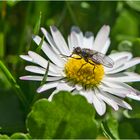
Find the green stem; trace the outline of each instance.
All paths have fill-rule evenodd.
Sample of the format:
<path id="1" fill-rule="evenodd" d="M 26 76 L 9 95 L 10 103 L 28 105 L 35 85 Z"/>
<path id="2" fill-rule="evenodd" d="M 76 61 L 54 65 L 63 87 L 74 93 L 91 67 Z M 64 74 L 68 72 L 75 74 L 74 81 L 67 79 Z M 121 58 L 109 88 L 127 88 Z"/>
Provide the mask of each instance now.
<path id="1" fill-rule="evenodd" d="M 0 68 L 5 75 L 8 80 L 10 83 L 12 87 L 19 99 L 22 103 L 24 106 L 25 108 L 27 105 L 27 101 L 25 96 L 20 88 L 20 87 L 16 82 L 16 81 L 12 75 L 3 63 L 4 62 L 0 61 Z"/>
<path id="2" fill-rule="evenodd" d="M 48 63 L 45 74 L 44 75 L 42 82 L 41 80 L 41 85 L 44 85 L 47 80 L 49 68 L 50 62 L 48 59 Z M 30 106 L 32 106 L 33 105 L 35 101 L 39 99 L 40 95 L 38 92 L 37 94 L 35 94 Z"/>

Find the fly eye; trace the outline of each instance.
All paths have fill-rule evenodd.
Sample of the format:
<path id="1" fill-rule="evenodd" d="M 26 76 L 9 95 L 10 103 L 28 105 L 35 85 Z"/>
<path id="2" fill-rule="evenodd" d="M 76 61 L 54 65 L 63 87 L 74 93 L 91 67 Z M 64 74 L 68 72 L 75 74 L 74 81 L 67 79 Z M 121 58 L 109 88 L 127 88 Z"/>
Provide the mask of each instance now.
<path id="1" fill-rule="evenodd" d="M 77 47 L 76 50 L 79 54 L 81 52 L 81 48 L 79 47 Z"/>

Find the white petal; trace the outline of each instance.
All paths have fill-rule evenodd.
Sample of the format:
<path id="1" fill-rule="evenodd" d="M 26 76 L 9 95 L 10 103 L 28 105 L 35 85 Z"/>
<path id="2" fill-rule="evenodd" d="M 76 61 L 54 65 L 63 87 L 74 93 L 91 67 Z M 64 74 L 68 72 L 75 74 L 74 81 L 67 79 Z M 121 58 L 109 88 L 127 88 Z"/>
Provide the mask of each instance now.
<path id="1" fill-rule="evenodd" d="M 140 58 L 134 58 L 130 60 L 131 61 L 126 62 L 124 66 L 120 67 L 117 69 L 113 70 L 107 73 L 110 74 L 111 74 L 119 72 L 127 69 L 140 63 Z"/>
<path id="2" fill-rule="evenodd" d="M 71 48 L 74 48 L 72 50 L 77 47 L 79 46 L 77 36 L 76 38 L 76 33 L 75 32 L 71 32 L 69 39 L 70 37 L 69 41 L 70 39 Z"/>
<path id="3" fill-rule="evenodd" d="M 30 75 L 26 75 L 28 76 L 23 76 L 19 78 L 22 80 L 27 80 L 38 81 L 42 81 L 44 77 L 45 76 L 38 76 Z M 63 78 L 64 77 L 47 77 L 47 81 L 57 81 Z"/>
<path id="4" fill-rule="evenodd" d="M 92 33 L 91 32 L 87 32 L 86 31 L 85 36 L 83 39 L 83 48 L 93 49 L 93 44 L 94 38 Z"/>
<path id="5" fill-rule="evenodd" d="M 70 35 L 68 37 L 68 44 L 70 52 L 72 53 L 74 48 L 73 49 L 74 44 L 73 46 Z"/>
<path id="6" fill-rule="evenodd" d="M 124 83 L 119 82 L 115 81 L 108 81 L 104 79 L 102 82 L 107 86 L 111 88 L 118 88 L 126 90 L 127 90 L 131 91 L 127 93 L 129 94 L 126 94 L 126 96 L 137 97 L 135 96 L 140 96 L 140 91 L 139 91 Z"/>
<path id="7" fill-rule="evenodd" d="M 83 34 L 80 30 L 79 27 L 73 26 L 71 29 L 71 35 L 73 35 L 73 33 L 76 38 L 78 44 L 76 44 L 78 45 L 73 47 L 78 47 L 78 46 L 82 48 L 83 46 Z"/>
<path id="8" fill-rule="evenodd" d="M 49 82 L 51 83 L 47 83 L 41 86 L 37 89 L 37 92 L 40 93 L 47 90 L 57 87 L 58 82 Z"/>
<path id="9" fill-rule="evenodd" d="M 110 72 L 119 68 L 123 66 L 127 61 L 127 57 L 123 57 L 125 58 L 120 58 L 120 60 L 116 61 L 115 62 L 112 68 L 105 67 L 104 69 L 106 74 L 111 74 L 108 72 Z"/>
<path id="10" fill-rule="evenodd" d="M 110 43 L 111 43 L 109 38 L 108 38 L 104 46 L 101 51 L 101 53 L 106 54 L 107 51 L 110 45 Z"/>
<path id="11" fill-rule="evenodd" d="M 99 51 L 100 52 L 102 50 L 105 45 L 105 44 L 108 39 L 109 34 L 110 30 L 110 27 L 106 25 L 104 25 L 99 31 L 95 39 L 93 46 L 93 50 Z"/>
<path id="12" fill-rule="evenodd" d="M 108 56 L 112 59 L 114 60 L 112 61 L 117 61 L 121 59 L 122 58 L 127 57 L 127 60 L 130 60 L 132 57 L 132 53 L 128 52 L 116 52 L 118 53 L 113 53 Z"/>
<path id="13" fill-rule="evenodd" d="M 97 94 L 98 94 L 97 90 L 95 90 L 95 94 L 93 94 L 93 103 L 95 108 L 99 115 L 103 115 L 105 113 L 106 109 L 106 105 L 102 100 L 101 98 L 98 98 Z"/>
<path id="14" fill-rule="evenodd" d="M 80 85 L 75 85 L 75 88 L 79 91 L 83 89 L 84 88 Z"/>
<path id="15" fill-rule="evenodd" d="M 26 66 L 25 68 L 27 71 L 39 74 L 45 74 L 46 73 L 46 69 L 43 68 L 38 66 Z M 53 76 L 62 76 L 62 75 L 59 71 L 57 72 L 58 71 L 53 72 L 49 66 L 49 68 L 48 75 Z"/>
<path id="16" fill-rule="evenodd" d="M 27 61 L 32 62 L 32 58 L 30 56 L 26 55 L 20 55 L 21 58 Z"/>
<path id="17" fill-rule="evenodd" d="M 32 62 L 33 62 L 45 68 L 47 68 L 48 62 L 47 60 L 46 60 L 38 54 L 32 51 L 29 51 L 28 53 L 31 58 L 32 58 Z"/>
<path id="18" fill-rule="evenodd" d="M 103 78 L 102 83 L 111 88 L 115 88 L 126 89 L 130 90 L 133 94 L 134 93 L 137 91 L 135 89 L 130 86 L 126 84 L 121 82 L 120 80 L 120 82 L 116 81 L 112 81 L 105 79 L 104 80 Z"/>
<path id="19" fill-rule="evenodd" d="M 137 95 L 127 94 L 127 97 L 132 99 L 140 101 L 140 95 Z"/>
<path id="20" fill-rule="evenodd" d="M 25 70 L 35 73 L 40 74 L 45 74 L 46 70 L 44 68 L 36 66 L 27 66 L 26 65 Z"/>
<path id="21" fill-rule="evenodd" d="M 68 57 L 70 54 L 70 52 L 66 43 L 62 35 L 59 31 L 55 26 L 52 26 L 50 27 L 51 31 L 54 41 L 59 48 L 60 49 L 62 50 L 63 54 L 67 55 Z"/>
<path id="22" fill-rule="evenodd" d="M 103 100 L 108 104 L 114 108 L 114 110 L 118 110 L 119 108 L 117 104 L 114 100 L 113 101 L 111 97 L 110 99 L 110 95 L 100 90 L 97 95 L 97 96 Z"/>
<path id="23" fill-rule="evenodd" d="M 125 96 L 131 91 L 127 89 L 115 88 L 110 88 L 103 85 L 98 86 L 103 90 L 103 91 L 108 92 L 117 96 L 125 98 L 123 97 L 127 97 Z"/>
<path id="24" fill-rule="evenodd" d="M 60 90 L 72 91 L 75 87 L 73 87 L 64 82 L 60 82 L 57 86 L 57 90 L 61 91 Z"/>
<path id="25" fill-rule="evenodd" d="M 32 58 L 32 62 L 33 62 L 41 66 L 46 69 L 48 64 L 48 61 L 46 60 L 42 57 L 36 53 L 31 51 L 28 52 L 28 53 L 31 58 Z M 56 72 L 56 71 L 61 73 L 62 69 L 63 68 L 60 68 L 53 64 L 51 62 L 49 66 L 50 71 L 55 72 Z"/>
<path id="26" fill-rule="evenodd" d="M 116 102 L 118 105 L 124 107 L 122 108 L 130 109 L 131 111 L 132 107 L 130 105 L 121 99 L 110 94 L 106 93 L 103 93 L 103 91 L 100 95 L 102 94 L 105 98 L 106 97 L 114 102 Z"/>
<path id="27" fill-rule="evenodd" d="M 128 63 L 128 61 L 132 55 L 131 54 L 127 54 L 129 55 L 125 55 L 120 57 L 119 56 L 115 58 L 113 67 L 111 68 L 109 68 L 105 67 L 105 73 L 108 74 L 110 73 L 108 72 L 115 70 L 124 66 L 127 61 Z M 119 54 L 118 53 L 118 55 L 119 55 Z"/>
<path id="28" fill-rule="evenodd" d="M 43 77 L 44 76 L 37 76 L 27 75 L 29 76 L 24 76 L 20 77 L 21 80 L 25 80 L 38 81 L 42 81 Z"/>
<path id="29" fill-rule="evenodd" d="M 125 75 L 132 76 L 138 76 L 140 75 L 134 72 L 124 72 Z"/>
<path id="30" fill-rule="evenodd" d="M 136 74 L 138 75 L 132 76 L 126 76 L 116 77 L 106 76 L 106 80 L 107 79 L 111 81 L 116 81 L 120 82 L 118 81 L 125 82 L 136 82 L 140 81 L 140 75 Z"/>
<path id="31" fill-rule="evenodd" d="M 79 94 L 85 97 L 89 103 L 93 104 L 96 110 L 99 115 L 103 115 L 105 113 L 106 109 L 106 105 L 101 99 L 97 97 L 95 92 L 93 91 L 81 91 Z"/>
<path id="32" fill-rule="evenodd" d="M 93 102 L 93 96 L 92 98 L 93 95 L 91 94 L 95 94 L 90 92 L 86 91 L 83 90 L 79 92 L 79 94 L 85 97 L 90 104 L 94 103 Z"/>
<path id="33" fill-rule="evenodd" d="M 51 46 L 53 50 L 54 50 L 56 54 L 61 54 L 59 53 L 63 54 L 64 53 L 60 50 L 59 49 L 55 43 L 53 39 L 50 34 L 45 30 L 47 29 L 41 28 L 41 30 L 44 35 Z"/>
<path id="34" fill-rule="evenodd" d="M 47 80 L 48 81 L 59 81 L 63 79 L 63 77 L 49 77 L 48 75 Z"/>
<path id="35" fill-rule="evenodd" d="M 45 54 L 49 57 L 50 60 L 52 60 L 52 62 L 56 64 L 58 66 L 63 66 L 64 65 L 64 61 L 63 60 L 59 55 L 55 53 L 51 47 L 50 47 L 44 40 L 41 48 Z M 41 40 L 42 39 L 38 36 L 34 36 L 33 39 L 36 43 L 38 46 L 40 44 Z"/>

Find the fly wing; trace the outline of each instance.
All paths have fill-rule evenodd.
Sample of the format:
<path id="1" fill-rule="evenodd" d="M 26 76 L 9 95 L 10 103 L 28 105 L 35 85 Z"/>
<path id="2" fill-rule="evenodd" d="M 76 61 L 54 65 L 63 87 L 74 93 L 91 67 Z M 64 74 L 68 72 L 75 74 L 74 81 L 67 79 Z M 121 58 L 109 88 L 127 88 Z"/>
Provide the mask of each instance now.
<path id="1" fill-rule="evenodd" d="M 109 57 L 99 52 L 96 52 L 96 50 L 91 59 L 95 62 L 103 65 L 107 67 L 112 68 L 114 64 L 113 60 Z"/>

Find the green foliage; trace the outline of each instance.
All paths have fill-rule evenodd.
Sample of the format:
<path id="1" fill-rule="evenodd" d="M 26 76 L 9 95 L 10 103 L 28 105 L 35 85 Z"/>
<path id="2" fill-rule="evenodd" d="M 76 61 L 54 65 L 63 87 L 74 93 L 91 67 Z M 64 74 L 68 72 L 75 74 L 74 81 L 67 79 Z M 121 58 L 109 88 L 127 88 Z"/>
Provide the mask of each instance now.
<path id="1" fill-rule="evenodd" d="M 119 132 L 121 140 L 122 139 L 138 139 L 139 137 L 137 133 L 136 133 L 134 129 L 131 125 L 131 124 L 126 122 L 122 122 L 119 127 Z"/>
<path id="2" fill-rule="evenodd" d="M 4 37 L 3 33 L 0 33 L 0 47 L 1 45 L 0 50 L 0 58 L 3 58 L 4 54 Z"/>
<path id="3" fill-rule="evenodd" d="M 132 49 L 133 47 L 132 51 L 135 57 L 136 57 L 140 56 L 140 50 L 139 52 L 140 48 L 140 38 L 136 38 L 133 42 L 133 44 Z"/>
<path id="4" fill-rule="evenodd" d="M 132 47 L 132 42 L 127 40 L 120 42 L 118 46 L 118 50 L 121 51 L 127 51 L 131 52 L 133 50 Z"/>
<path id="5" fill-rule="evenodd" d="M 131 118 L 138 118 L 139 120 L 140 116 L 140 112 L 139 105 L 140 107 L 140 102 L 135 101 L 134 100 L 131 104 L 133 108 L 133 110 L 132 111 L 128 111 L 124 112 L 126 116 L 126 117 Z"/>
<path id="6" fill-rule="evenodd" d="M 19 86 L 16 82 L 16 81 L 12 75 L 3 63 L 4 62 L 0 61 L 0 68 L 2 72 L 3 72 L 8 80 L 15 91 L 17 95 L 25 107 L 26 106 L 26 102 L 27 104 L 26 99 Z"/>
<path id="7" fill-rule="evenodd" d="M 40 29 L 41 21 L 41 19 L 42 15 L 40 11 L 40 15 L 38 20 L 35 25 L 34 30 L 34 34 L 38 34 Z"/>
<path id="8" fill-rule="evenodd" d="M 105 119 L 103 123 L 101 125 L 101 129 L 103 132 L 103 133 L 107 138 L 112 139 L 119 139 L 119 137 L 118 126 L 119 126 L 117 118 L 116 119 L 115 115 L 109 114 L 107 114 Z"/>
<path id="9" fill-rule="evenodd" d="M 104 136 L 109 139 L 113 139 L 111 135 L 108 133 L 103 124 L 101 124 L 101 129 Z"/>
<path id="10" fill-rule="evenodd" d="M 6 135 L 1 135 L 0 133 L 0 139 L 11 139 Z"/>
<path id="11" fill-rule="evenodd" d="M 79 95 L 73 96 L 71 94 L 63 92 L 56 95 L 51 103 L 46 99 L 40 99 L 43 98 L 48 98 L 52 91 L 52 89 L 43 94 L 37 94 L 36 89 L 42 83 L 31 82 L 27 82 L 19 80 L 20 76 L 29 74 L 24 69 L 27 62 L 22 61 L 19 57 L 20 54 L 24 54 L 31 50 L 43 55 L 41 49 L 42 43 L 45 37 L 43 36 L 39 46 L 35 45 L 32 40 L 32 36 L 38 34 L 42 36 L 40 31 L 40 27 L 45 27 L 49 32 L 49 25 L 55 25 L 60 29 L 66 40 L 72 25 L 78 25 L 82 31 L 91 31 L 95 35 L 102 25 L 107 24 L 111 26 L 111 47 L 109 48 L 109 52 L 114 51 L 129 51 L 136 57 L 140 56 L 140 1 L 77 1 L 79 2 L 71 1 L 21 1 L 9 0 L 0 2 L 0 139 L 16 139 L 47 138 L 94 138 L 101 139 L 103 135 L 108 139 L 118 139 L 129 138 L 133 139 L 135 138 L 140 139 L 140 111 L 139 107 L 140 105 L 139 101 L 129 101 L 132 106 L 133 110 L 129 111 L 124 111 L 120 110 L 115 113 L 109 113 L 101 117 L 95 114 L 93 107 L 87 103 L 84 97 L 78 96 Z M 129 83 L 140 91 L 140 82 L 135 83 Z M 139 65 L 129 70 L 132 71 L 135 69 L 140 75 L 140 67 Z M 48 70 L 46 70 L 46 74 L 42 82 L 46 81 Z M 26 128 L 25 120 L 27 120 L 27 126 Z M 47 59 L 45 55 L 43 57 Z"/>
<path id="12" fill-rule="evenodd" d="M 118 122 L 116 118 L 114 117 L 115 116 L 109 115 L 107 119 L 107 124 L 108 128 L 112 135 L 115 139 L 119 139 L 118 128 Z"/>
<path id="13" fill-rule="evenodd" d="M 10 136 L 3 134 L 5 135 L 0 134 L 0 139 L 10 139 L 8 140 L 13 139 L 31 139 L 30 135 L 28 134 L 20 133 L 22 132 L 18 132 L 13 134 L 9 137 Z"/>
<path id="14" fill-rule="evenodd" d="M 21 133 L 19 132 L 20 133 L 15 133 L 11 135 L 10 139 L 31 139 L 30 135 L 28 134 Z"/>
<path id="15" fill-rule="evenodd" d="M 126 1 L 127 4 L 133 9 L 139 12 L 140 12 L 140 1 Z"/>
<path id="16" fill-rule="evenodd" d="M 139 32 L 138 33 L 139 25 L 137 18 L 131 13 L 131 12 L 127 10 L 124 10 L 120 12 L 120 16 L 117 18 L 116 23 L 113 30 L 113 34 L 117 35 L 113 37 L 115 37 L 117 41 L 121 41 L 125 39 L 131 40 L 134 38 L 132 37 L 137 37 Z M 127 27 L 126 25 L 127 22 Z"/>
<path id="17" fill-rule="evenodd" d="M 84 97 L 77 95 L 74 96 L 69 93 L 65 92 L 60 92 L 56 95 L 55 95 L 52 102 L 50 102 L 46 99 L 42 99 L 35 103 L 30 114 L 29 115 L 27 119 L 27 127 L 32 138 L 44 138 L 42 139 L 51 138 L 63 138 L 61 139 L 68 138 L 96 138 L 97 134 L 97 123 L 94 118 L 95 113 L 91 105 L 88 104 Z"/>

